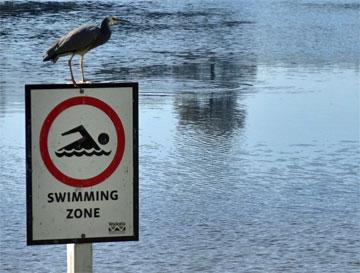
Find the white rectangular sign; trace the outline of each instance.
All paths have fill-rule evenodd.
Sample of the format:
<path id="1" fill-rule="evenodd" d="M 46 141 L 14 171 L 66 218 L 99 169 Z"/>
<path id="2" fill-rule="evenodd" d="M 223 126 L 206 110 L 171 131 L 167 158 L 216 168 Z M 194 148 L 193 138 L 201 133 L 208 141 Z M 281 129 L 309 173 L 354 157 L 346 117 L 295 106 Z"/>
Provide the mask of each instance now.
<path id="1" fill-rule="evenodd" d="M 138 96 L 138 83 L 99 83 L 97 84 L 84 84 L 79 87 L 67 84 L 45 85 L 26 85 L 26 127 L 27 179 L 27 244 L 81 243 L 132 240 L 138 240 Z"/>

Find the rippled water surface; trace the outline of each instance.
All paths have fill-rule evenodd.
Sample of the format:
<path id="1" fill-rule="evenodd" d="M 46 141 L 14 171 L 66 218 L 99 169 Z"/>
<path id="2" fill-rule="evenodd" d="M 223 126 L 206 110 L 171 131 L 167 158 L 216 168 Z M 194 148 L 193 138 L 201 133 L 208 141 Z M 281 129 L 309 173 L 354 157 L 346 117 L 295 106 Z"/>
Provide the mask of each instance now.
<path id="1" fill-rule="evenodd" d="M 64 245 L 42 246 L 26 246 L 24 85 L 30 83 L 61 83 L 69 79 L 66 57 L 54 64 L 41 62 L 43 53 L 54 40 L 69 30 L 83 23 L 98 23 L 108 14 L 124 17 L 131 23 L 114 27 L 110 42 L 85 55 L 85 68 L 88 79 L 94 82 L 115 81 L 139 81 L 140 87 L 140 242 L 94 243 L 94 272 L 118 272 L 360 272 L 360 150 L 359 146 L 360 36 L 360 3 L 349 0 L 319 0 L 279 1 L 273 0 L 155 1 L 0 1 L 0 268 L 0 272 L 66 272 L 66 249 Z M 76 58 L 76 78 L 80 77 Z"/>

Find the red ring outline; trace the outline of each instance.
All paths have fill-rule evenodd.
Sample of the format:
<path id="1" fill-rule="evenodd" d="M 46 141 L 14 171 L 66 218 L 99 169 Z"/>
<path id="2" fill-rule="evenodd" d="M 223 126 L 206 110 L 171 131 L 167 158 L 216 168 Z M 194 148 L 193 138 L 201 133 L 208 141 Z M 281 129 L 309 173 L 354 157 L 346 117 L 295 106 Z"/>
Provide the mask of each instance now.
<path id="1" fill-rule="evenodd" d="M 113 109 L 109 105 L 102 101 L 93 97 L 80 96 L 68 99 L 58 104 L 48 115 L 44 121 L 40 132 L 40 136 L 39 140 L 40 144 L 40 153 L 45 165 L 51 174 L 59 181 L 69 186 L 78 187 L 88 187 L 96 185 L 102 182 L 107 178 L 111 176 L 121 162 L 125 148 L 125 132 L 121 120 Z M 91 178 L 83 179 L 74 178 L 66 175 L 59 170 L 52 161 L 48 149 L 48 139 L 49 131 L 53 122 L 58 116 L 61 113 L 65 110 L 76 105 L 89 105 L 97 108 L 104 112 L 109 117 L 113 123 L 117 134 L 117 147 L 114 158 L 108 167 L 101 173 Z"/>

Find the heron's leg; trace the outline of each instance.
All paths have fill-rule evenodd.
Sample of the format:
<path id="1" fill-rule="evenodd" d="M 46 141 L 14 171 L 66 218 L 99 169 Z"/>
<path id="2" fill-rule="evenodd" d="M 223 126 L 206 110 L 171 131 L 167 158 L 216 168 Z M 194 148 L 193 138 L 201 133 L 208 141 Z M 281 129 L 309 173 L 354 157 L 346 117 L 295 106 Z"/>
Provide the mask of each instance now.
<path id="1" fill-rule="evenodd" d="M 72 70 L 72 66 L 71 62 L 73 57 L 74 57 L 74 54 L 72 54 L 68 62 L 69 67 L 70 69 L 71 79 L 74 85 L 76 85 L 76 82 L 74 78 Z"/>
<path id="2" fill-rule="evenodd" d="M 80 57 L 80 65 L 82 77 L 82 82 L 85 83 L 84 70 L 84 57 L 82 54 Z"/>

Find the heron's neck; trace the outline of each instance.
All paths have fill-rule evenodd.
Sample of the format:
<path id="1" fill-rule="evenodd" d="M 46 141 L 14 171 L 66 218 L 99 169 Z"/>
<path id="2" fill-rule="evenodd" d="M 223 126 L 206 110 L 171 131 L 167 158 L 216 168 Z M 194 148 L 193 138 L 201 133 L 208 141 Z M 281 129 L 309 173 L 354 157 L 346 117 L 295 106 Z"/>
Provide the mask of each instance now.
<path id="1" fill-rule="evenodd" d="M 108 24 L 106 20 L 107 19 L 104 19 L 101 24 L 101 32 L 103 32 L 103 34 L 108 35 L 110 36 L 111 34 L 110 26 Z"/>

